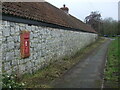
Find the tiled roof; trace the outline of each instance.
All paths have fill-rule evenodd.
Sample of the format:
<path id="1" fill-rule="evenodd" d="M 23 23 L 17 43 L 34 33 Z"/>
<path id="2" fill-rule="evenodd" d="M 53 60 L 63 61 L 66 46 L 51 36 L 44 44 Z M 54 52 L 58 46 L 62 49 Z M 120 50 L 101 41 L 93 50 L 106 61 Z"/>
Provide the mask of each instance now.
<path id="1" fill-rule="evenodd" d="M 55 7 L 55 6 L 52 5 L 47 2 L 4 2 L 2 5 L 2 13 L 6 14 L 10 14 L 11 15 L 20 17 L 29 19 L 33 20 L 42 21 L 49 23 L 57 24 L 57 25 L 73 28 L 82 30 L 91 32 L 95 32 L 96 31 L 89 26 L 76 18 L 69 14 L 69 15 L 65 13 L 60 9 Z"/>

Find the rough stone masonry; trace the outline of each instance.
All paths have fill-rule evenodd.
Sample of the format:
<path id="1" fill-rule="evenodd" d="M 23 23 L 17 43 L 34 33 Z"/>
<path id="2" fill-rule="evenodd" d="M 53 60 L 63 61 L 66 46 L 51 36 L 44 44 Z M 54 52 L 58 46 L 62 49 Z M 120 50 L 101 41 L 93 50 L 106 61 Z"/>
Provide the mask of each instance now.
<path id="1" fill-rule="evenodd" d="M 2 61 L 3 72 L 6 73 L 10 74 L 14 73 L 19 74 L 32 73 L 41 68 L 42 68 L 47 65 L 51 62 L 55 60 L 61 60 L 59 59 L 67 55 L 71 55 L 95 41 L 97 38 L 98 37 L 97 34 L 85 32 L 81 32 L 66 30 L 59 29 L 46 27 L 39 26 L 35 26 L 33 25 L 29 26 L 28 24 L 16 23 L 8 21 L 2 21 Z M 22 59 L 20 56 L 20 31 L 22 30 L 26 30 L 30 31 L 30 54 L 31 54 L 29 58 Z"/>

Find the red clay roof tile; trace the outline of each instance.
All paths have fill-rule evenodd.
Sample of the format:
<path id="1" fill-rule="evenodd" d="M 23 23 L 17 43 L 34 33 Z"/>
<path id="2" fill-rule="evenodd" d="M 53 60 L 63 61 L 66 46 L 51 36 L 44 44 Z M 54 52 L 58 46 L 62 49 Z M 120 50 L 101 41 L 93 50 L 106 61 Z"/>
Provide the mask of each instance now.
<path id="1" fill-rule="evenodd" d="M 86 31 L 93 32 L 95 33 L 96 31 L 92 28 L 86 24 L 76 18 L 69 14 L 70 15 L 68 15 L 61 10 L 62 9 L 56 8 L 56 7 L 52 5 L 47 2 L 5 2 L 1 5 L 3 5 L 2 8 L 2 13 L 9 14 L 15 16 L 17 16 L 25 18 L 39 21 L 43 21 L 49 23 L 51 23 L 67 27 L 78 29 Z"/>

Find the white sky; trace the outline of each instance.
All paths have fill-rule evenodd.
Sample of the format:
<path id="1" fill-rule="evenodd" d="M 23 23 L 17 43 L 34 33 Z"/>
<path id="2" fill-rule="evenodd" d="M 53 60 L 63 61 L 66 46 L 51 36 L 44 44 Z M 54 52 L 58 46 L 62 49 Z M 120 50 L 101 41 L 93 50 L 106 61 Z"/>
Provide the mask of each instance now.
<path id="1" fill-rule="evenodd" d="M 116 20 L 118 20 L 118 1 L 120 0 L 46 0 L 46 1 L 59 8 L 60 8 L 64 5 L 62 4 L 66 4 L 66 5 L 69 9 L 69 13 L 74 16 L 83 21 L 84 21 L 84 18 L 89 15 L 91 11 L 99 11 L 101 14 L 103 19 L 107 17 L 111 17 Z"/>

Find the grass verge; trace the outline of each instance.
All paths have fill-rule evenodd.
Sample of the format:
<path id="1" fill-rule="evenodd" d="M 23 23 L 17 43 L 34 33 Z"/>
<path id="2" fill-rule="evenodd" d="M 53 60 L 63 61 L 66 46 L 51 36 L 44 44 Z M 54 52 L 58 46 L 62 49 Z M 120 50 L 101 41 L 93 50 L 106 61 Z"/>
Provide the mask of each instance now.
<path id="1" fill-rule="evenodd" d="M 105 85 L 103 85 L 107 88 L 118 88 L 119 87 L 120 89 L 119 83 L 120 83 L 118 79 L 119 79 L 120 70 L 119 72 L 119 70 L 120 66 L 119 68 L 120 62 L 120 61 L 117 60 L 120 60 L 119 57 L 120 54 L 119 49 L 120 48 L 119 45 L 120 40 L 117 36 L 117 38 L 115 38 L 115 41 L 114 39 L 108 49 L 108 52 L 107 57 L 108 55 L 107 60 L 106 69 L 104 75 L 105 73 Z"/>
<path id="2" fill-rule="evenodd" d="M 83 58 L 84 58 L 86 54 L 89 54 L 92 50 L 96 48 L 100 45 L 105 42 L 105 39 L 100 38 L 100 39 L 97 40 L 97 41 L 83 49 L 77 52 L 76 53 L 76 54 L 70 57 L 65 57 L 62 59 L 57 61 L 52 64 L 51 64 L 43 69 L 38 71 L 32 75 L 28 74 L 24 75 L 21 80 L 21 82 L 25 83 L 25 88 L 52 88 L 54 87 L 50 86 L 50 82 L 56 79 L 57 78 L 61 77 L 66 72 L 72 67 L 76 64 Z"/>

